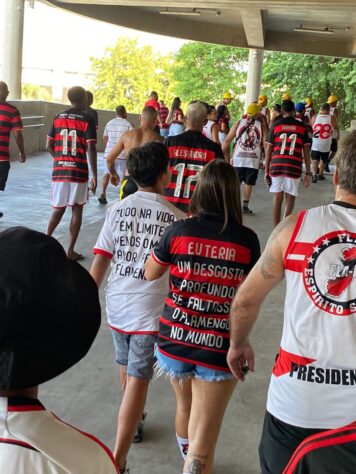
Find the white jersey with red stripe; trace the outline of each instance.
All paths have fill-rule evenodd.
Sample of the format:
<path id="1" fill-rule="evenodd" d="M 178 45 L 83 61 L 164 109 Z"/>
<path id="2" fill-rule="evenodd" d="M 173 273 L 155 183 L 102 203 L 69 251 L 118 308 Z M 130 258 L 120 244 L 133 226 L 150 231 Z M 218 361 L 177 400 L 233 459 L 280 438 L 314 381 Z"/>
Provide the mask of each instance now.
<path id="1" fill-rule="evenodd" d="M 331 115 L 329 114 L 318 114 L 315 120 L 312 129 L 313 133 L 312 148 L 310 149 L 317 151 L 325 153 L 330 151 L 332 140 L 332 134 L 334 129 L 332 124 Z"/>
<path id="2" fill-rule="evenodd" d="M 244 115 L 241 119 L 236 131 L 236 143 L 233 154 L 232 163 L 234 167 L 244 167 L 258 169 L 261 155 L 262 131 L 262 124 L 260 120 L 256 119 L 252 119 Z"/>
<path id="3" fill-rule="evenodd" d="M 13 398 L 0 397 L 0 473 L 5 474 L 100 474 L 118 474 L 119 472 L 112 455 L 108 448 L 96 438 L 77 429 L 62 421 L 51 412 L 46 410 L 38 400 L 17 397 Z"/>
<path id="4" fill-rule="evenodd" d="M 211 140 L 213 140 L 212 132 L 212 128 L 213 126 L 216 122 L 212 120 L 208 120 L 206 124 L 203 128 L 203 135 L 204 135 Z"/>
<path id="5" fill-rule="evenodd" d="M 355 420 L 356 406 L 356 222 L 356 208 L 345 203 L 336 203 L 300 212 L 295 229 L 284 258 L 286 282 L 286 293 L 284 313 L 284 323 L 280 351 L 273 370 L 268 394 L 267 411 L 285 423 L 304 428 L 329 429 L 343 426 Z"/>

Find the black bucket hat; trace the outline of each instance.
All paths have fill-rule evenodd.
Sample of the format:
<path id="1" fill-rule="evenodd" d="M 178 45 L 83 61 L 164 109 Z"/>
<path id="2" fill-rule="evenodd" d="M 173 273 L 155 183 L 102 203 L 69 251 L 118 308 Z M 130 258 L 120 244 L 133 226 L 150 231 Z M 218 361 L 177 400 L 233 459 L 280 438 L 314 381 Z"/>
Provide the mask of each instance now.
<path id="1" fill-rule="evenodd" d="M 53 238 L 23 227 L 14 227 L 0 233 L 0 390 L 9 390 L 26 388 L 38 385 L 57 376 L 72 366 L 85 356 L 92 344 L 100 327 L 101 313 L 97 286 L 87 271 L 77 263 L 68 259 L 62 246 Z"/>

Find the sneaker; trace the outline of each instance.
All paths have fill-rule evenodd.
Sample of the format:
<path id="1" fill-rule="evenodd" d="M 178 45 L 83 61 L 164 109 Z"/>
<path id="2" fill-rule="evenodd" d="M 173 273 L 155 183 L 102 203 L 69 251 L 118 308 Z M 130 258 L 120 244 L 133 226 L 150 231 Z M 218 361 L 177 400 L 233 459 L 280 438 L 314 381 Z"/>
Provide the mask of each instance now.
<path id="1" fill-rule="evenodd" d="M 130 472 L 130 471 L 127 467 L 126 469 L 126 465 L 125 463 L 125 467 L 122 469 L 119 468 L 119 474 L 129 474 Z"/>
<path id="2" fill-rule="evenodd" d="M 144 425 L 147 415 L 147 414 L 145 411 L 142 416 L 142 418 L 138 426 L 137 431 L 134 437 L 133 442 L 134 443 L 139 443 L 142 441 L 143 437 L 143 431 Z"/>
<path id="3" fill-rule="evenodd" d="M 98 199 L 99 203 L 102 204 L 107 204 L 107 200 L 105 196 L 100 196 Z"/>
<path id="4" fill-rule="evenodd" d="M 317 183 L 317 177 L 318 176 L 314 175 L 312 177 L 312 183 Z"/>
<path id="5" fill-rule="evenodd" d="M 253 211 L 248 208 L 248 206 L 243 206 L 243 209 L 242 207 L 243 214 L 247 214 L 248 215 L 253 214 Z"/>
<path id="6" fill-rule="evenodd" d="M 2 218 L 4 214 L 1 212 L 0 213 L 0 218 Z"/>
<path id="7" fill-rule="evenodd" d="M 326 178 L 322 175 L 319 174 L 318 176 L 318 180 L 321 181 L 325 180 Z"/>

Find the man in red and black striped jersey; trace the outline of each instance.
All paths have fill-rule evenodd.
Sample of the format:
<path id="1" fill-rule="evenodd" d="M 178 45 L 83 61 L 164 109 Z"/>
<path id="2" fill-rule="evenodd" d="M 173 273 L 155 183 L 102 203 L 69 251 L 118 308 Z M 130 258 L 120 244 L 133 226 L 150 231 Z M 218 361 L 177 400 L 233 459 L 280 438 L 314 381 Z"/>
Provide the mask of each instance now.
<path id="1" fill-rule="evenodd" d="M 186 127 L 186 131 L 179 135 L 169 137 L 165 143 L 169 149 L 170 162 L 171 180 L 165 191 L 166 199 L 171 202 L 184 212 L 188 213 L 190 201 L 200 172 L 207 163 L 217 158 L 225 159 L 220 144 L 215 143 L 202 134 L 203 127 L 206 121 L 207 110 L 205 105 L 200 100 L 190 104 L 187 111 Z"/>
<path id="2" fill-rule="evenodd" d="M 304 124 L 294 118 L 294 103 L 290 100 L 284 100 L 281 107 L 283 118 L 274 122 L 270 129 L 266 146 L 265 181 L 270 188 L 270 192 L 274 193 L 273 206 L 273 214 L 274 226 L 277 226 L 281 219 L 281 214 L 282 204 L 285 196 L 285 207 L 284 218 L 292 213 L 302 173 L 303 156 L 305 161 L 306 173 L 304 179 L 304 184 L 307 188 L 310 184 L 310 141 L 307 128 Z"/>
<path id="3" fill-rule="evenodd" d="M 52 177 L 52 200 L 51 204 L 54 209 L 48 225 L 47 234 L 52 235 L 62 218 L 67 207 L 72 207 L 72 217 L 70 225 L 70 242 L 68 250 L 68 257 L 78 261 L 84 257 L 75 251 L 74 247 L 81 227 L 83 206 L 88 200 L 88 171 L 87 152 L 89 158 L 92 175 L 90 190 L 95 193 L 97 182 L 96 126 L 93 118 L 84 112 L 86 105 L 86 93 L 83 88 L 76 86 L 68 90 L 68 98 L 71 103 L 71 107 L 56 116 L 47 137 L 47 148 L 54 159 Z"/>
<path id="4" fill-rule="evenodd" d="M 10 156 L 9 152 L 10 136 L 12 130 L 20 153 L 19 160 L 22 163 L 26 161 L 26 156 L 24 148 L 24 142 L 22 132 L 23 125 L 20 114 L 17 108 L 7 102 L 6 102 L 9 92 L 7 84 L 0 80 L 0 191 L 4 191 L 5 189 L 10 167 Z M 4 215 L 0 212 L 0 218 Z"/>

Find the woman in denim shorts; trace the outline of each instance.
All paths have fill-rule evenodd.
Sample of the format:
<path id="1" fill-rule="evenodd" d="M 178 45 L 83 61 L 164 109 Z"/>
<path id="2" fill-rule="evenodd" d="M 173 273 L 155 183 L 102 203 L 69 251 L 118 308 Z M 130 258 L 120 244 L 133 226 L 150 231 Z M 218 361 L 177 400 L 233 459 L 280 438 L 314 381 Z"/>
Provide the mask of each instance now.
<path id="1" fill-rule="evenodd" d="M 260 245 L 255 233 L 242 225 L 241 207 L 238 178 L 232 166 L 222 160 L 214 160 L 204 167 L 199 177 L 190 205 L 192 218 L 174 223 L 167 229 L 146 263 L 145 278 L 153 281 L 161 276 L 169 269 L 170 288 L 160 320 L 158 343 L 156 348 L 157 366 L 158 373 L 165 373 L 170 377 L 177 401 L 175 426 L 178 443 L 184 459 L 184 473 L 193 472 L 208 474 L 212 472 L 215 448 L 226 407 L 237 383 L 227 365 L 226 356 L 229 346 L 229 318 L 230 304 L 237 289 L 260 256 Z"/>

